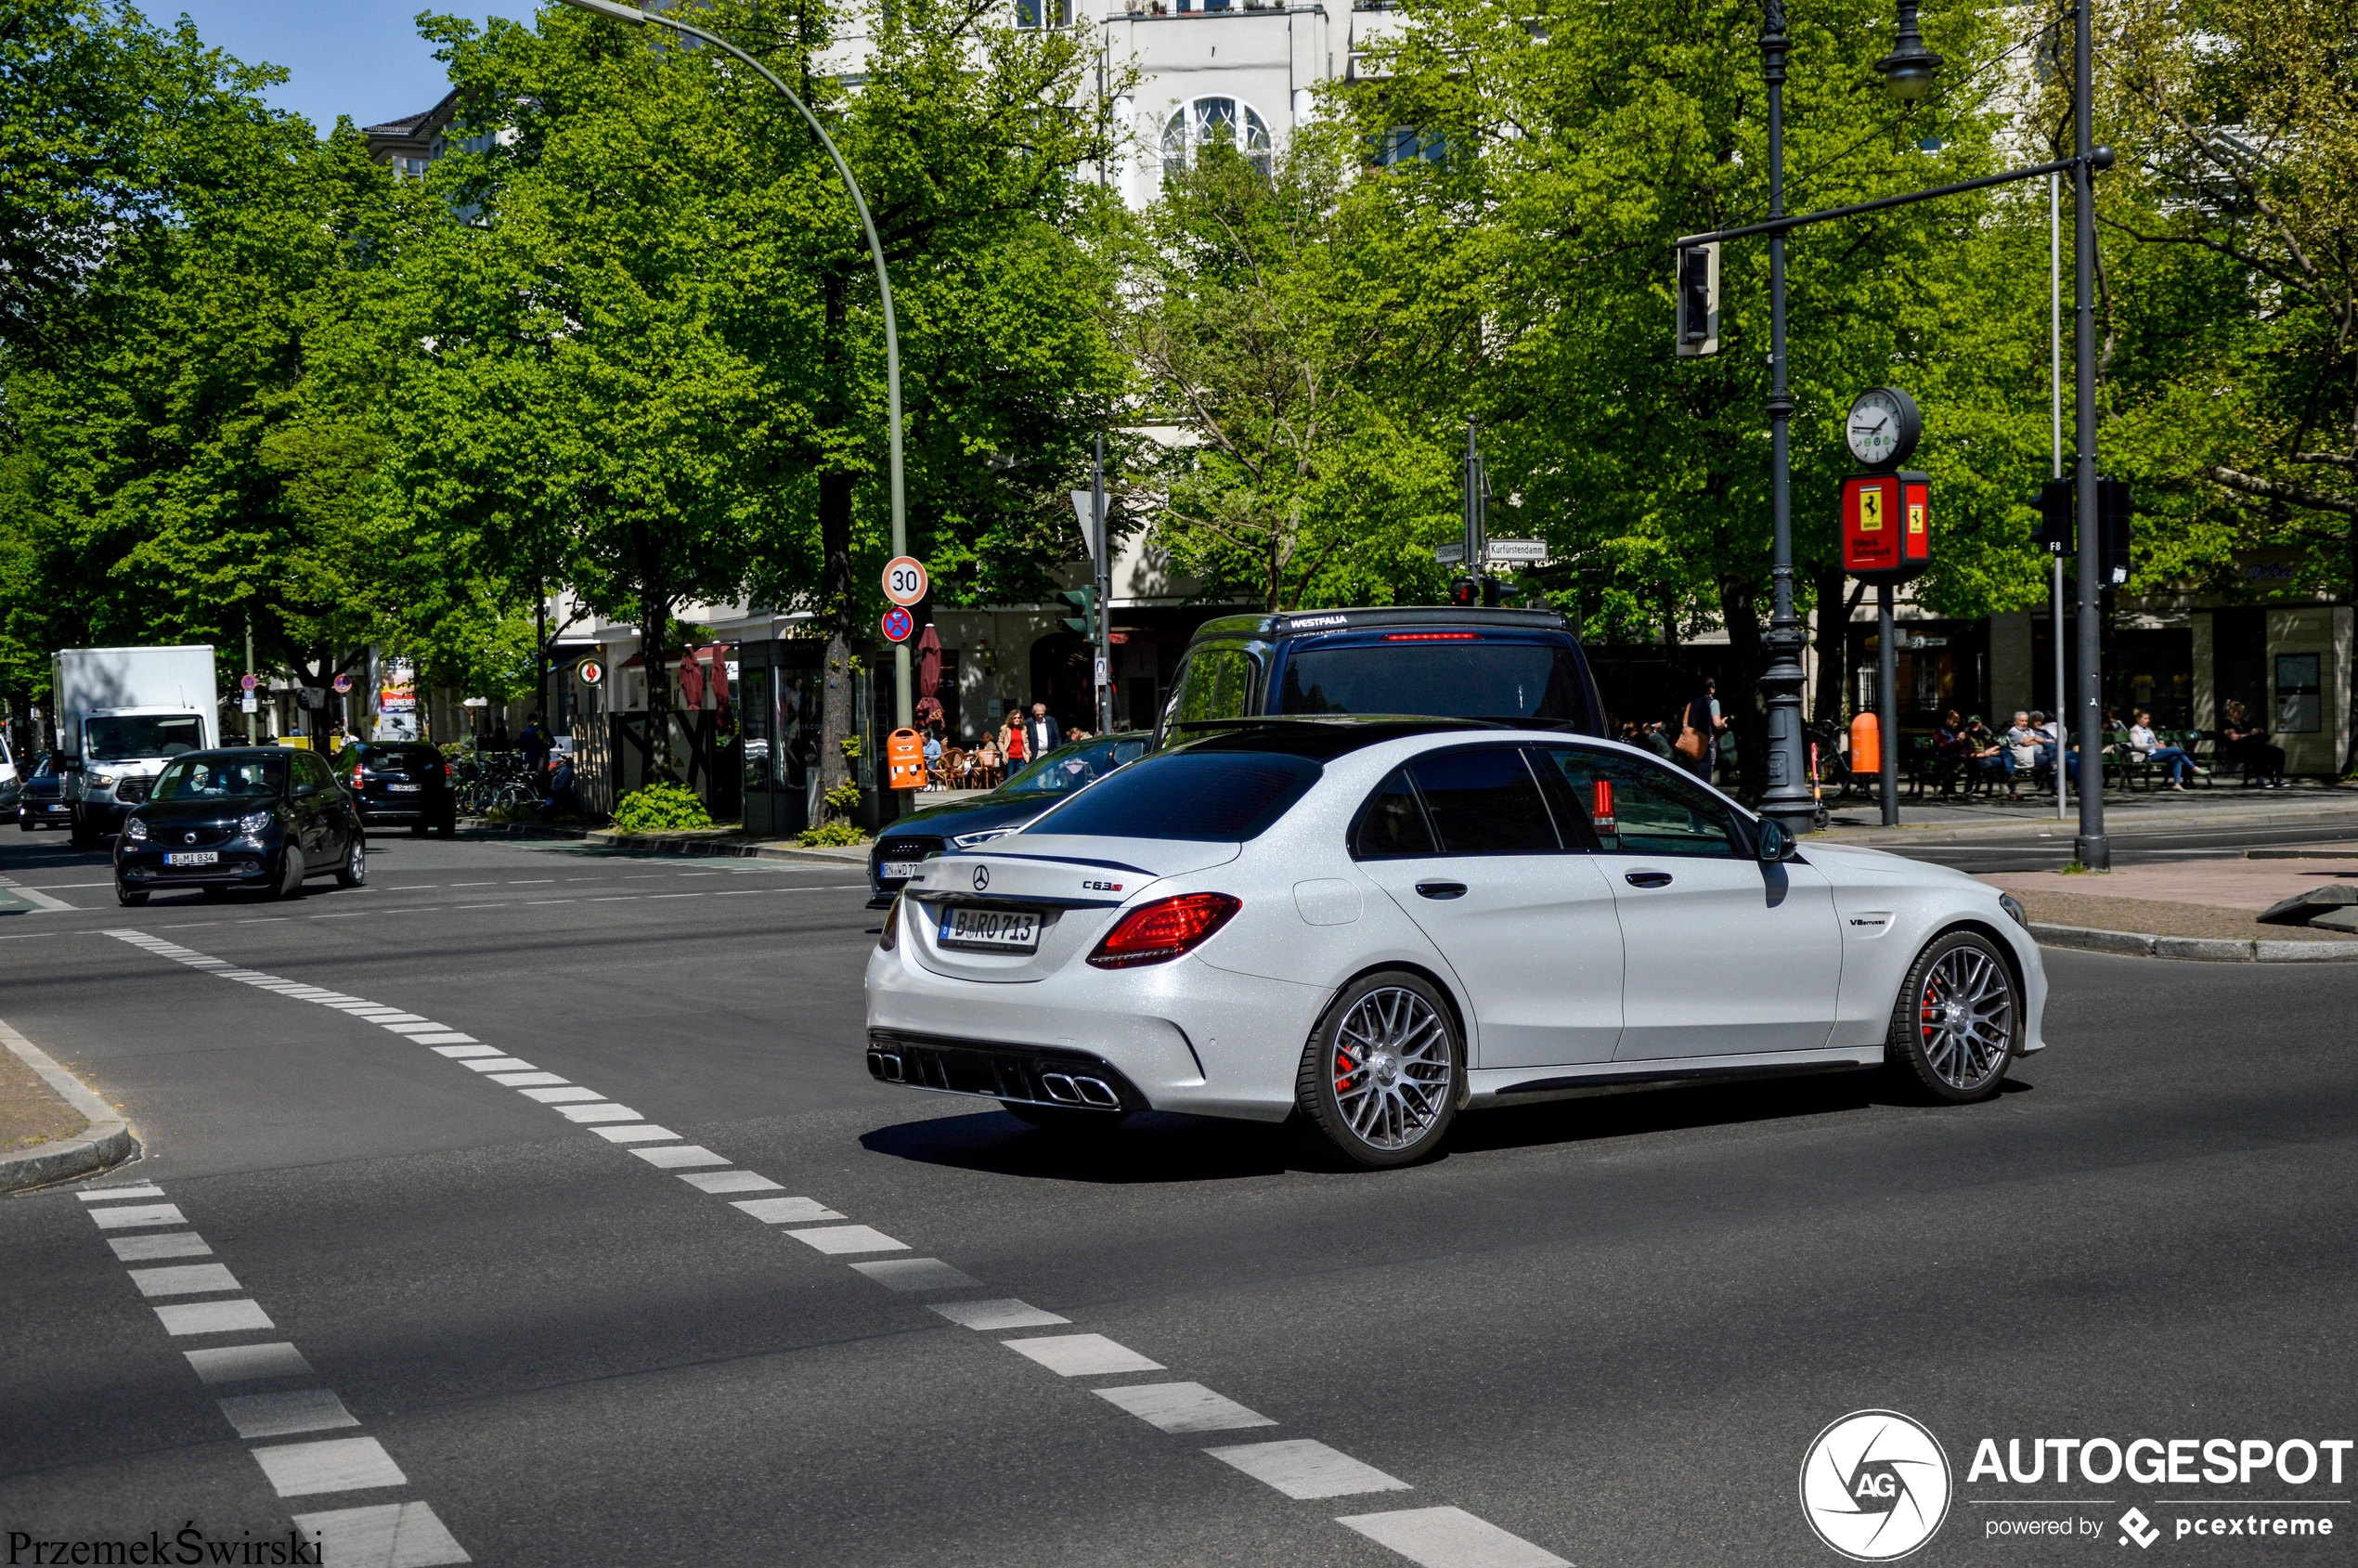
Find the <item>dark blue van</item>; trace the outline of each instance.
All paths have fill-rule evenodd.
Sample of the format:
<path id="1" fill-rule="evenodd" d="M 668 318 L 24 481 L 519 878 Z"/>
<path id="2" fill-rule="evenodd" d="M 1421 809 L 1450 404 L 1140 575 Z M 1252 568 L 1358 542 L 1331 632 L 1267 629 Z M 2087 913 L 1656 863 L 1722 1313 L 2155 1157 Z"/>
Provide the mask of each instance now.
<path id="1" fill-rule="evenodd" d="M 1194 724 L 1270 715 L 1389 714 L 1468 719 L 1600 736 L 1607 734 L 1604 709 L 1592 674 L 1565 617 L 1556 611 L 1408 606 L 1227 616 L 1207 622 L 1194 632 L 1161 719 L 1157 739 Z"/>

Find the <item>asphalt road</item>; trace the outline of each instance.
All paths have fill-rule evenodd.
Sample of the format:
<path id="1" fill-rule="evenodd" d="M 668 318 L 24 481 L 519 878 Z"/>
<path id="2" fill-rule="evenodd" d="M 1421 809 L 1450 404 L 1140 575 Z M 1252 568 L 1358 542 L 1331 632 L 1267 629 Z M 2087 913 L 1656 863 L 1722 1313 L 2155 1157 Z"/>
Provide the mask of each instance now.
<path id="1" fill-rule="evenodd" d="M 1981 1438 L 2353 1438 L 2358 972 L 2051 955 L 2047 1055 L 2020 1066 L 2006 1094 L 1965 1110 L 1897 1101 L 1871 1080 L 1651 1093 L 1462 1120 L 1447 1158 L 1408 1172 L 1347 1175 L 1303 1160 L 1281 1131 L 1158 1117 L 1076 1147 L 976 1104 L 874 1084 L 861 1060 L 859 971 L 875 919 L 854 875 L 825 866 L 679 862 L 509 842 L 382 842 L 367 889 L 314 888 L 293 906 L 159 901 L 117 910 L 94 856 L 0 837 L 0 875 L 72 906 L 0 917 L 0 1017 L 126 1108 L 150 1156 L 98 1185 L 153 1184 L 155 1199 L 87 1204 L 75 1188 L 0 1204 L 0 1539 L 278 1536 L 332 1510 L 406 1532 L 380 1561 L 495 1564 L 1830 1564 L 1795 1497 L 1804 1448 L 1846 1412 L 1888 1408 L 1924 1422 L 1948 1453 L 1955 1502 L 1916 1562 L 2049 1562 L 2119 1552 L 2111 1521 L 2133 1504 L 2167 1530 L 2215 1504 L 2334 1519 L 2333 1539 L 2175 1540 L 2154 1550 L 2212 1562 L 2346 1559 L 2358 1483 L 2108 1485 L 1967 1478 Z M 777 1188 L 705 1192 L 506 1084 L 389 1027 L 220 974 L 204 960 L 407 1010 L 628 1105 Z M 1190 1381 L 1273 1424 L 1167 1432 L 1095 1391 Z M 732 1203 L 806 1197 L 907 1250 L 832 1257 Z M 1161 1369 L 1067 1376 L 1001 1341 L 1099 1334 Z M 304 1374 L 207 1385 L 184 1349 L 292 1344 Z M 357 1424 L 241 1440 L 217 1400 L 330 1390 L 336 1402 L 235 1406 L 250 1423 L 307 1412 Z M 237 1291 L 142 1300 L 130 1270 L 218 1263 Z M 172 1335 L 155 1309 L 250 1300 L 269 1323 Z M 849 1265 L 938 1259 L 972 1286 L 900 1292 Z M 929 1303 L 1011 1299 L 1070 1323 L 976 1328 Z M 1339 1519 L 1418 1510 L 1426 1558 L 1403 1555 Z M 175 1261 L 118 1260 L 110 1241 L 195 1233 L 212 1250 Z M 1297 1497 L 1205 1449 L 1366 1490 Z M 2102 1536 L 1991 1538 L 1992 1522 L 2079 1516 Z M 100 1212 L 169 1203 L 186 1223 L 99 1227 Z"/>

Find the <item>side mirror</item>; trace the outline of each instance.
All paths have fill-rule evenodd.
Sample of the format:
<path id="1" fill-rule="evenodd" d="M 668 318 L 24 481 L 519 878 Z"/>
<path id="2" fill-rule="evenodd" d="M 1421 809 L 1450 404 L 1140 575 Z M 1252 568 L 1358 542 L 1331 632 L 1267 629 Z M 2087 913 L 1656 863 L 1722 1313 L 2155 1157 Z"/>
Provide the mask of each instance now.
<path id="1" fill-rule="evenodd" d="M 1780 862 L 1791 859 L 1795 849 L 1795 842 L 1789 831 L 1780 823 L 1772 819 L 1764 818 L 1756 826 L 1757 859 L 1764 864 Z"/>
<path id="2" fill-rule="evenodd" d="M 317 784 L 306 783 L 299 783 L 293 788 L 293 797 L 299 799 L 310 797 L 319 793 Z"/>

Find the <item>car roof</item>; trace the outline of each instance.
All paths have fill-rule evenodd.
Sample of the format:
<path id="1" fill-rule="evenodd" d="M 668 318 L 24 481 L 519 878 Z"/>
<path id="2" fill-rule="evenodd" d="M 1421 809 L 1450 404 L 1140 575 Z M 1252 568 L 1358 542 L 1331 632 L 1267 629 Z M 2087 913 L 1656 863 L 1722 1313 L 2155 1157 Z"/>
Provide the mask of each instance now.
<path id="1" fill-rule="evenodd" d="M 250 746 L 222 747 L 185 752 L 168 759 L 172 761 L 191 760 L 235 760 L 285 757 L 304 748 L 256 745 Z"/>
<path id="2" fill-rule="evenodd" d="M 1398 605 L 1267 613 L 1219 617 L 1200 624 L 1190 642 L 1224 640 L 1266 640 L 1349 629 L 1427 626 L 1570 632 L 1570 624 L 1562 613 L 1553 610 L 1461 607 L 1444 605 Z"/>
<path id="3" fill-rule="evenodd" d="M 1277 753 L 1324 761 L 1386 742 L 1440 733 L 1499 732 L 1502 726 L 1478 719 L 1389 715 L 1322 715 L 1253 718 L 1174 724 L 1174 740 L 1164 751 Z"/>

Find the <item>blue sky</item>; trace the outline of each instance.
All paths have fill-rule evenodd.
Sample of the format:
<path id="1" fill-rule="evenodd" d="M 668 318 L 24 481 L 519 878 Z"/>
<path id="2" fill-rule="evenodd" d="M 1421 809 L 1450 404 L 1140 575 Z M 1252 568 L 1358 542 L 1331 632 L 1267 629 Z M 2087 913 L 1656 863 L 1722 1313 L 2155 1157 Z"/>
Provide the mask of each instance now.
<path id="1" fill-rule="evenodd" d="M 494 14 L 528 21 L 538 9 L 534 0 L 132 0 L 154 24 L 168 27 L 184 12 L 206 41 L 248 62 L 266 61 L 288 69 L 292 78 L 268 95 L 275 106 L 303 114 L 323 134 L 342 112 L 364 125 L 391 120 L 431 107 L 448 89 L 442 65 L 433 58 L 431 45 L 418 36 L 413 18 L 426 10 L 484 19 Z"/>

